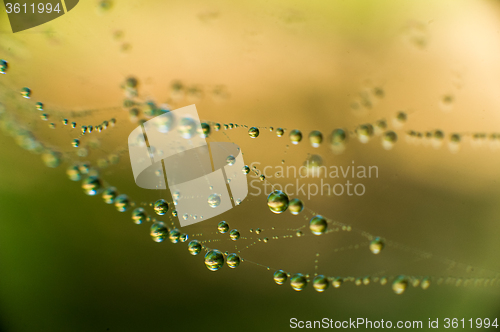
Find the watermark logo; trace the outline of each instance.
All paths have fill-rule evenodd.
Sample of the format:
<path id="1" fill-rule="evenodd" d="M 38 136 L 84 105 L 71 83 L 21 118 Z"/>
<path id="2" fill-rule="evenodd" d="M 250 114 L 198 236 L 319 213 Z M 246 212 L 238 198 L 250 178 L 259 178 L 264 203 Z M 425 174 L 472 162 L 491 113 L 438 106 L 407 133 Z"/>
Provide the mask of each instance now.
<path id="1" fill-rule="evenodd" d="M 135 181 L 138 186 L 147 189 L 169 189 L 172 195 L 181 227 L 196 223 L 217 216 L 239 204 L 245 199 L 248 193 L 248 185 L 246 176 L 242 171 L 244 164 L 243 157 L 239 147 L 235 144 L 230 142 L 211 142 L 207 145 L 206 134 L 201 125 L 195 104 L 174 110 L 166 111 L 133 130 L 129 136 L 128 141 L 130 158 Z"/>
<path id="2" fill-rule="evenodd" d="M 25 30 L 35 27 L 53 20 L 65 14 L 74 8 L 78 4 L 79 0 L 47 0 L 41 1 L 25 0 L 21 1 L 11 0 L 4 0 L 4 6 L 10 22 L 13 33 L 19 32 Z"/>

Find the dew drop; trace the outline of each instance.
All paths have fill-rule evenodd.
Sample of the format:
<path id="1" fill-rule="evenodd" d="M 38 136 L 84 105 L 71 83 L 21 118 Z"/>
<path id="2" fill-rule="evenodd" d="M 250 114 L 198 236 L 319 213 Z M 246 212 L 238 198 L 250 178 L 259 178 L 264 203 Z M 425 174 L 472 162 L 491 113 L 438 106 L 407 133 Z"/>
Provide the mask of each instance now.
<path id="1" fill-rule="evenodd" d="M 70 166 L 66 171 L 66 173 L 68 177 L 71 181 L 77 181 L 81 180 L 81 173 L 80 173 L 78 165 L 72 165 L 74 166 Z"/>
<path id="2" fill-rule="evenodd" d="M 317 215 L 311 219 L 309 225 L 311 232 L 315 235 L 320 235 L 325 233 L 327 229 L 327 222 L 325 218 L 320 215 Z"/>
<path id="3" fill-rule="evenodd" d="M 139 207 L 135 209 L 134 209 L 132 213 L 132 219 L 135 224 L 141 224 L 145 221 L 147 220 L 147 214 L 144 209 L 145 208 Z"/>
<path id="4" fill-rule="evenodd" d="M 234 229 L 230 231 L 230 239 L 234 241 L 238 240 L 240 237 L 240 232 L 236 229 Z"/>
<path id="5" fill-rule="evenodd" d="M 291 200 L 290 200 L 288 208 L 290 212 L 294 215 L 298 215 L 303 209 L 304 208 L 303 203 L 300 199 L 296 198 L 295 198 Z"/>
<path id="6" fill-rule="evenodd" d="M 182 137 L 186 139 L 191 139 L 196 133 L 197 129 L 195 120 L 194 120 L 190 118 L 184 118 L 182 119 L 181 119 L 178 125 L 178 131 L 181 136 Z"/>
<path id="7" fill-rule="evenodd" d="M 335 277 L 337 278 L 334 278 L 332 282 L 332 286 L 335 288 L 339 288 L 342 284 L 343 283 L 343 279 L 339 277 Z"/>
<path id="8" fill-rule="evenodd" d="M 320 131 L 314 130 L 316 131 L 312 131 L 309 136 L 309 140 L 312 146 L 316 148 L 320 146 L 323 140 L 323 136 Z"/>
<path id="9" fill-rule="evenodd" d="M 259 129 L 255 127 L 251 127 L 248 131 L 249 136 L 252 138 L 257 138 L 259 135 Z"/>
<path id="10" fill-rule="evenodd" d="M 86 195 L 92 196 L 96 195 L 101 188 L 102 187 L 102 183 L 99 177 L 95 176 L 90 176 L 86 178 L 85 178 L 82 183 L 82 187 Z"/>
<path id="11" fill-rule="evenodd" d="M 21 89 L 21 94 L 24 98 L 29 99 L 30 99 L 32 93 L 31 89 L 27 88 L 29 87 L 25 87 Z"/>
<path id="12" fill-rule="evenodd" d="M 314 289 L 318 292 L 324 292 L 329 286 L 329 282 L 327 278 L 323 275 L 319 275 L 315 277 L 313 281 L 313 285 Z"/>
<path id="13" fill-rule="evenodd" d="M 108 187 L 103 191 L 102 196 L 103 199 L 106 204 L 113 204 L 114 202 L 114 201 L 118 195 L 118 192 L 115 187 Z"/>
<path id="14" fill-rule="evenodd" d="M 381 252 L 384 247 L 385 243 L 384 242 L 380 237 L 376 237 L 376 238 L 372 240 L 369 246 L 370 250 L 373 254 L 377 254 Z"/>
<path id="15" fill-rule="evenodd" d="M 214 249 L 211 249 L 205 256 L 205 264 L 208 269 L 212 271 L 216 271 L 220 269 L 223 266 L 224 262 L 224 257 L 222 253 L 218 250 Z"/>
<path id="16" fill-rule="evenodd" d="M 397 278 L 393 281 L 392 287 L 393 291 L 397 294 L 403 294 L 406 289 L 408 285 L 408 279 L 404 276 L 400 275 L 402 276 L 395 277 Z"/>
<path id="17" fill-rule="evenodd" d="M 200 136 L 203 138 L 208 138 L 210 134 L 210 126 L 206 123 L 201 123 L 202 132 Z"/>
<path id="18" fill-rule="evenodd" d="M 279 214 L 283 213 L 287 209 L 289 204 L 289 200 L 287 194 L 279 190 L 275 190 L 268 196 L 267 201 L 269 209 L 274 213 Z"/>
<path id="19" fill-rule="evenodd" d="M 198 255 L 201 251 L 202 247 L 198 240 L 193 240 L 189 242 L 188 246 L 188 250 L 191 255 Z"/>
<path id="20" fill-rule="evenodd" d="M 221 198 L 220 195 L 216 194 L 212 194 L 208 197 L 207 201 L 210 207 L 215 208 L 219 206 L 221 202 Z"/>
<path id="21" fill-rule="evenodd" d="M 121 212 L 125 212 L 130 206 L 130 201 L 127 195 L 123 194 L 121 194 L 114 200 L 114 204 L 118 211 Z"/>
<path id="22" fill-rule="evenodd" d="M 389 131 L 385 132 L 382 138 L 382 145 L 384 149 L 388 150 L 392 149 L 397 140 L 397 134 L 393 131 Z"/>
<path id="23" fill-rule="evenodd" d="M 281 285 L 282 285 L 286 282 L 288 277 L 287 278 L 287 273 L 280 269 L 274 273 L 273 278 L 276 284 Z"/>
<path id="24" fill-rule="evenodd" d="M 219 232 L 222 234 L 223 234 L 227 233 L 229 229 L 229 225 L 224 221 L 220 221 L 222 222 L 219 222 L 217 227 Z"/>
<path id="25" fill-rule="evenodd" d="M 226 160 L 226 164 L 230 166 L 234 165 L 234 164 L 236 161 L 235 157 L 232 155 L 231 155 L 227 157 Z"/>
<path id="26" fill-rule="evenodd" d="M 157 215 L 165 215 L 168 211 L 169 207 L 167 202 L 163 199 L 158 199 L 154 204 L 154 210 Z"/>
<path id="27" fill-rule="evenodd" d="M 234 253 L 232 253 L 228 255 L 226 259 L 227 266 L 233 269 L 239 266 L 241 261 L 240 257 L 236 254 Z"/>
<path id="28" fill-rule="evenodd" d="M 364 125 L 360 125 L 356 130 L 356 133 L 360 142 L 363 143 L 367 143 L 373 135 L 374 134 L 374 130 L 372 125 L 370 124 L 362 124 Z"/>
<path id="29" fill-rule="evenodd" d="M 299 130 L 295 129 L 291 131 L 289 136 L 292 143 L 296 145 L 299 144 L 302 139 L 302 134 Z"/>
<path id="30" fill-rule="evenodd" d="M 342 129 L 338 128 L 334 130 L 333 129 L 330 140 L 330 147 L 333 153 L 338 154 L 342 153 L 345 149 L 345 145 L 347 140 L 347 135 L 345 131 Z"/>
<path id="31" fill-rule="evenodd" d="M 150 230 L 150 234 L 153 240 L 154 241 L 159 243 L 160 242 L 164 241 L 167 236 L 168 230 L 166 226 L 161 222 L 155 222 L 151 225 Z"/>
<path id="32" fill-rule="evenodd" d="M 305 276 L 300 273 L 296 273 L 298 274 L 293 275 L 291 279 L 290 280 L 291 287 L 296 291 L 301 291 L 305 288 L 307 284 L 307 280 Z"/>
<path id="33" fill-rule="evenodd" d="M 181 235 L 180 231 L 176 229 L 171 229 L 169 233 L 169 238 L 172 243 L 178 243 L 180 241 Z"/>
<path id="34" fill-rule="evenodd" d="M 6 74 L 8 70 L 8 62 L 6 60 L 0 59 L 0 74 Z"/>

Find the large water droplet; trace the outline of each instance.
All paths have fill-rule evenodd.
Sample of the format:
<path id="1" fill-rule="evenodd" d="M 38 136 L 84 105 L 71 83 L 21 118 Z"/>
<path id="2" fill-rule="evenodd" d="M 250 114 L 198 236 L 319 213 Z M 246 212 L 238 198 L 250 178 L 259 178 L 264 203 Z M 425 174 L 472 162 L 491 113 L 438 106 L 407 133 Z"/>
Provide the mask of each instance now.
<path id="1" fill-rule="evenodd" d="M 297 291 L 301 291 L 305 288 L 307 284 L 307 280 L 305 276 L 300 273 L 296 273 L 298 274 L 293 275 L 291 279 L 290 278 L 290 283 L 292 288 Z"/>
<path id="2" fill-rule="evenodd" d="M 279 190 L 275 190 L 268 196 L 267 200 L 269 209 L 274 213 L 279 214 L 283 213 L 287 209 L 289 204 L 289 200 L 287 194 Z"/>
<path id="3" fill-rule="evenodd" d="M 208 269 L 212 271 L 216 271 L 220 269 L 223 266 L 224 262 L 224 257 L 222 253 L 218 250 L 214 249 L 208 252 L 205 256 L 205 264 Z"/>
<path id="4" fill-rule="evenodd" d="M 154 211 L 159 215 L 165 215 L 168 211 L 169 207 L 167 202 L 163 199 L 158 199 L 154 204 Z"/>
<path id="5" fill-rule="evenodd" d="M 310 224 L 309 225 L 311 232 L 315 235 L 320 235 L 325 233 L 327 229 L 327 222 L 325 218 L 319 215 L 317 215 L 310 220 Z"/>

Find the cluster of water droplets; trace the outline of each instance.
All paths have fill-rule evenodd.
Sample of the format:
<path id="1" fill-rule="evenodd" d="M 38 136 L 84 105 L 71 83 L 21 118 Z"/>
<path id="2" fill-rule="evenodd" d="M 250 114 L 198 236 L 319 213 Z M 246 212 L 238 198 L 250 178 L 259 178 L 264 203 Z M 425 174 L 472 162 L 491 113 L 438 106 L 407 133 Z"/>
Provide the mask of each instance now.
<path id="1" fill-rule="evenodd" d="M 383 285 L 390 283 L 395 294 L 403 294 L 409 285 L 426 289 L 433 283 L 438 284 L 473 285 L 497 285 L 499 281 L 498 275 L 488 278 L 476 279 L 424 276 L 328 276 L 316 273 L 313 277 L 306 273 L 290 273 L 254 262 L 247 261 L 241 257 L 241 251 L 250 248 L 257 243 L 268 243 L 275 240 L 290 238 L 300 239 L 308 235 L 324 237 L 339 231 L 351 232 L 352 227 L 332 220 L 307 208 L 302 200 L 296 197 L 290 197 L 282 190 L 274 190 L 265 198 L 260 199 L 256 204 L 268 205 L 270 219 L 275 215 L 281 215 L 287 211 L 293 216 L 303 216 L 307 223 L 287 230 L 286 234 L 276 234 L 257 238 L 247 237 L 244 231 L 230 227 L 228 222 L 220 220 L 215 231 L 217 235 L 237 244 L 232 252 L 212 248 L 212 244 L 217 242 L 211 235 L 182 233 L 177 227 L 174 219 L 178 217 L 175 207 L 182 195 L 178 192 L 172 193 L 172 201 L 161 199 L 151 202 L 137 202 L 105 181 L 99 170 L 105 165 L 118 163 L 120 151 L 109 155 L 105 162 L 97 160 L 96 165 L 80 161 L 70 152 L 61 152 L 48 148 L 34 136 L 32 132 L 25 129 L 8 115 L 4 107 L 0 104 L 0 118 L 3 130 L 15 138 L 18 144 L 28 150 L 41 155 L 47 167 L 56 167 L 67 161 L 66 175 L 72 181 L 80 181 L 84 194 L 91 196 L 100 196 L 105 204 L 113 205 L 118 212 L 128 212 L 133 223 L 139 225 L 149 223 L 149 234 L 154 242 L 161 243 L 168 239 L 172 244 L 186 243 L 188 251 L 193 257 L 205 252 L 204 263 L 208 270 L 217 271 L 226 266 L 233 270 L 245 262 L 272 271 L 275 284 L 282 285 L 289 282 L 292 289 L 302 292 L 310 282 L 318 293 L 325 292 L 329 287 L 338 288 L 349 281 L 358 286 L 376 283 Z M 334 155 L 342 154 L 355 140 L 365 145 L 378 135 L 383 149 L 389 150 L 399 143 L 398 132 L 408 123 L 408 112 L 397 111 L 391 121 L 380 119 L 372 123 L 364 123 L 352 128 L 335 128 L 328 134 L 321 131 L 251 126 L 240 124 L 206 121 L 201 124 L 201 132 L 197 131 L 195 123 L 190 119 L 181 119 L 176 128 L 186 140 L 197 134 L 204 138 L 210 138 L 213 133 L 235 129 L 244 128 L 251 139 L 261 139 L 264 128 L 279 138 L 288 139 L 292 145 L 302 144 L 304 131 L 311 148 L 316 149 L 327 143 Z M 139 92 L 139 81 L 129 76 L 122 86 L 125 98 L 121 109 L 126 111 L 131 122 L 141 124 L 153 117 L 170 112 L 171 106 L 167 104 L 157 105 L 154 101 L 141 99 Z M 436 129 L 425 133 L 412 130 L 406 131 L 407 142 L 412 143 L 418 140 L 429 140 L 431 146 L 439 148 L 448 136 L 451 152 L 457 152 L 464 136 L 474 141 L 500 141 L 500 134 L 468 133 L 454 133 L 446 135 L 443 131 Z M 116 119 L 112 118 L 97 125 L 81 125 L 78 137 L 71 139 L 71 145 L 75 148 L 80 148 L 84 136 L 94 132 L 101 132 L 116 124 Z M 385 239 L 360 231 L 362 238 L 368 240 L 367 248 L 373 255 L 383 255 L 388 243 Z M 171 88 L 173 95 L 184 93 L 197 95 L 199 90 L 185 88 L 181 82 L 174 82 Z M 48 120 L 51 116 L 46 105 L 38 101 L 27 106 L 42 113 L 41 120 Z M 245 165 L 241 170 L 244 175 L 257 175 L 262 183 L 267 183 L 268 179 L 257 169 Z M 216 209 L 221 203 L 221 194 L 213 193 L 207 197 L 207 205 Z M 322 164 L 322 157 L 310 153 L 306 162 L 314 168 Z M 249 229 L 250 233 L 258 236 L 266 230 L 276 231 L 266 220 L 262 228 Z M 62 117 L 61 122 L 70 131 L 77 128 L 77 122 Z M 31 103 L 33 94 L 30 88 L 24 87 L 21 91 L 21 97 Z M 0 74 L 6 74 L 9 70 L 8 61 L 0 60 Z M 161 125 L 164 131 L 171 130 L 172 122 L 167 116 Z M 226 165 L 233 166 L 237 160 L 232 154 L 226 157 Z M 384 96 L 384 90 L 374 90 L 374 94 L 378 99 Z M 368 99 L 364 98 L 364 108 L 369 106 Z M 110 4 L 103 1 L 103 8 L 109 8 Z M 246 247 L 241 247 L 242 242 L 248 243 Z M 236 200 L 237 206 L 242 200 Z M 399 247 L 393 243 L 392 248 Z M 185 220 L 190 216 L 184 215 Z"/>

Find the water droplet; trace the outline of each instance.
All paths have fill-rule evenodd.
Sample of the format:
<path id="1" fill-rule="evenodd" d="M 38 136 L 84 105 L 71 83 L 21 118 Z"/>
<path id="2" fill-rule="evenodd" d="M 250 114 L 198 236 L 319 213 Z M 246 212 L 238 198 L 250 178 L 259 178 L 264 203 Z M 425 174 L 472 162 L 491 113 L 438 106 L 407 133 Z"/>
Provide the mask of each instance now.
<path id="1" fill-rule="evenodd" d="M 161 215 L 165 215 L 168 211 L 169 207 L 167 202 L 163 199 L 158 199 L 154 204 L 154 210 L 156 214 Z"/>
<path id="2" fill-rule="evenodd" d="M 299 230 L 296 232 L 296 236 L 299 237 L 303 236 L 303 232 Z"/>
<path id="3" fill-rule="evenodd" d="M 259 129 L 255 127 L 251 127 L 248 131 L 248 133 L 251 138 L 255 138 L 259 136 Z"/>
<path id="4" fill-rule="evenodd" d="M 103 12 L 105 12 L 110 11 L 113 6 L 113 2 L 110 0 L 100 0 L 98 4 L 98 8 Z M 127 84 L 129 79 L 133 79 L 134 78 L 130 78 L 128 79 L 127 80 Z"/>
<path id="5" fill-rule="evenodd" d="M 289 203 L 288 209 L 293 215 L 297 215 L 301 212 L 302 212 L 304 206 L 301 200 L 297 198 L 293 198 Z"/>
<path id="6" fill-rule="evenodd" d="M 197 255 L 201 252 L 202 246 L 197 240 L 193 240 L 189 242 L 188 247 L 188 251 L 189 251 L 191 255 Z"/>
<path id="7" fill-rule="evenodd" d="M 299 143 L 302 139 L 302 134 L 299 130 L 295 129 L 291 131 L 289 136 L 292 143 L 293 144 L 299 144 Z"/>
<path id="8" fill-rule="evenodd" d="M 323 136 L 320 131 L 314 130 L 316 131 L 312 131 L 309 136 L 309 140 L 312 146 L 316 148 L 319 147 L 323 140 Z"/>
<path id="9" fill-rule="evenodd" d="M 305 276 L 300 273 L 298 273 L 294 275 L 290 280 L 291 287 L 296 291 L 301 291 L 305 288 L 307 284 L 307 280 Z"/>
<path id="10" fill-rule="evenodd" d="M 218 250 L 214 249 L 208 252 L 205 256 L 205 264 L 208 269 L 212 271 L 216 271 L 220 269 L 223 266 L 224 262 L 224 257 L 222 253 Z"/>
<path id="11" fill-rule="evenodd" d="M 343 283 L 343 279 L 339 277 L 335 277 L 337 278 L 334 278 L 332 282 L 332 286 L 335 288 L 339 288 L 342 284 Z"/>
<path id="12" fill-rule="evenodd" d="M 127 195 L 123 194 L 122 194 L 115 198 L 114 203 L 115 206 L 119 212 L 125 212 L 130 206 L 130 201 Z"/>
<path id="13" fill-rule="evenodd" d="M 382 138 L 382 145 L 384 149 L 388 150 L 392 149 L 397 140 L 397 134 L 393 131 L 389 131 L 385 132 Z"/>
<path id="14" fill-rule="evenodd" d="M 181 233 L 180 240 L 180 241 L 184 243 L 185 242 L 187 241 L 189 237 L 188 234 L 184 233 L 182 235 Z"/>
<path id="15" fill-rule="evenodd" d="M 408 279 L 404 276 L 398 276 L 393 282 L 392 287 L 393 291 L 397 294 L 403 294 L 406 289 L 408 285 Z"/>
<path id="16" fill-rule="evenodd" d="M 231 240 L 235 241 L 239 239 L 240 237 L 240 232 L 236 229 L 234 229 L 230 231 L 230 236 Z"/>
<path id="17" fill-rule="evenodd" d="M 207 201 L 210 207 L 215 208 L 219 206 L 221 202 L 221 198 L 220 195 L 216 194 L 210 194 Z"/>
<path id="18" fill-rule="evenodd" d="M 181 235 L 180 231 L 176 229 L 171 229 L 169 233 L 169 238 L 172 243 L 178 243 L 180 240 Z"/>
<path id="19" fill-rule="evenodd" d="M 255 231 L 256 234 L 259 234 L 263 231 L 259 228 L 257 228 Z"/>
<path id="20" fill-rule="evenodd" d="M 378 254 L 383 249 L 385 244 L 383 240 L 379 237 L 376 237 L 376 238 L 372 240 L 369 247 L 371 252 L 374 254 Z"/>
<path id="21" fill-rule="evenodd" d="M 260 181 L 264 181 L 265 179 L 265 175 L 260 175 L 259 177 Z"/>
<path id="22" fill-rule="evenodd" d="M 103 199 L 106 204 L 113 204 L 115 199 L 118 195 L 118 192 L 115 187 L 109 187 L 103 191 L 102 196 Z"/>
<path id="23" fill-rule="evenodd" d="M 281 285 L 282 285 L 286 282 L 288 277 L 287 278 L 287 273 L 280 269 L 274 273 L 273 278 L 276 284 Z"/>
<path id="24" fill-rule="evenodd" d="M 420 284 L 421 288 L 425 290 L 429 288 L 430 284 L 430 279 L 428 277 L 424 277 L 426 278 L 423 278 Z"/>
<path id="25" fill-rule="evenodd" d="M 233 155 L 229 155 L 226 159 L 226 161 L 227 165 L 231 166 L 234 165 L 234 164 L 236 160 L 234 156 Z"/>
<path id="26" fill-rule="evenodd" d="M 139 207 L 135 209 L 134 209 L 132 213 L 132 219 L 135 224 L 141 224 L 145 221 L 147 220 L 147 214 L 144 209 L 145 208 Z"/>
<path id="27" fill-rule="evenodd" d="M 333 131 L 331 135 L 330 144 L 333 153 L 338 154 L 342 153 L 345 149 L 345 145 L 347 140 L 347 135 L 345 131 L 342 129 L 338 128 L 334 130 Z"/>
<path id="28" fill-rule="evenodd" d="M 329 286 L 329 282 L 327 278 L 323 275 L 319 275 L 315 277 L 313 281 L 313 285 L 314 289 L 318 292 L 324 292 Z"/>
<path id="29" fill-rule="evenodd" d="M 249 167 L 245 165 L 242 169 L 243 174 L 248 174 L 250 172 L 250 168 Z"/>
<path id="30" fill-rule="evenodd" d="M 178 125 L 178 130 L 181 136 L 186 139 L 191 139 L 196 133 L 197 129 L 195 120 L 194 120 L 190 118 L 185 118 L 181 119 Z"/>
<path id="31" fill-rule="evenodd" d="M 222 126 L 218 123 L 214 124 L 214 129 L 215 131 L 219 131 L 221 127 Z"/>
<path id="32" fill-rule="evenodd" d="M 61 162 L 61 157 L 60 153 L 53 151 L 48 151 L 43 154 L 42 155 L 42 159 L 46 166 L 50 168 L 55 168 L 59 166 Z"/>
<path id="33" fill-rule="evenodd" d="M 362 124 L 364 125 L 360 125 L 356 130 L 356 133 L 360 142 L 363 143 L 367 143 L 373 135 L 374 134 L 374 130 L 372 125 L 370 124 Z"/>
<path id="34" fill-rule="evenodd" d="M 222 234 L 228 233 L 226 232 L 229 230 L 229 226 L 225 221 L 221 221 L 220 223 L 219 221 L 217 228 L 218 226 L 218 231 Z"/>
<path id="35" fill-rule="evenodd" d="M 383 285 L 387 284 L 388 280 L 388 278 L 384 276 L 385 277 L 381 277 L 380 280 L 380 284 Z"/>
<path id="36" fill-rule="evenodd" d="M 325 218 L 320 215 L 317 215 L 311 219 L 309 225 L 311 232 L 315 235 L 320 235 L 325 233 L 327 229 L 327 222 Z"/>
<path id="37" fill-rule="evenodd" d="M 164 241 L 167 236 L 168 230 L 166 226 L 161 222 L 155 222 L 151 225 L 150 230 L 150 234 L 154 242 L 160 242 Z"/>
<path id="38" fill-rule="evenodd" d="M 86 195 L 92 196 L 96 195 L 101 188 L 102 187 L 102 183 L 99 177 L 95 176 L 90 176 L 86 178 L 85 178 L 82 183 L 82 187 Z"/>
<path id="39" fill-rule="evenodd" d="M 43 111 L 44 109 L 44 104 L 40 102 L 37 102 L 35 105 L 36 109 L 39 111 Z"/>
<path id="40" fill-rule="evenodd" d="M 32 93 L 31 89 L 27 88 L 29 87 L 25 87 L 21 89 L 21 94 L 24 98 L 29 99 L 30 99 Z"/>
<path id="41" fill-rule="evenodd" d="M 283 213 L 287 209 L 289 204 L 289 200 L 287 194 L 279 190 L 275 190 L 268 196 L 267 200 L 269 209 L 274 213 L 279 214 Z"/>
<path id="42" fill-rule="evenodd" d="M 80 141 L 79 139 L 73 139 L 72 144 L 72 146 L 76 148 L 77 147 L 79 147 Z"/>
<path id="43" fill-rule="evenodd" d="M 201 123 L 202 132 L 201 135 L 202 138 L 208 138 L 210 134 L 210 126 L 206 123 Z"/>
<path id="44" fill-rule="evenodd" d="M 277 128 L 276 130 L 276 134 L 278 137 L 282 137 L 284 134 L 284 129 L 280 128 Z"/>
<path id="45" fill-rule="evenodd" d="M 239 266 L 241 261 L 240 257 L 236 254 L 234 253 L 232 253 L 228 255 L 226 259 L 226 262 L 229 267 L 233 269 Z"/>
<path id="46" fill-rule="evenodd" d="M 401 125 L 405 123 L 406 123 L 407 119 L 407 114 L 405 112 L 401 111 L 399 112 L 398 112 L 395 119 L 395 123 L 400 126 Z"/>
<path id="47" fill-rule="evenodd" d="M 0 59 L 0 74 L 6 74 L 6 73 L 8 70 L 8 62 L 6 60 Z"/>
<path id="48" fill-rule="evenodd" d="M 66 173 L 68 177 L 71 181 L 77 181 L 81 180 L 81 173 L 80 173 L 78 165 L 72 165 L 74 166 L 70 166 L 66 171 Z"/>

